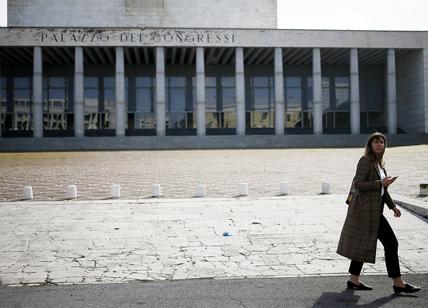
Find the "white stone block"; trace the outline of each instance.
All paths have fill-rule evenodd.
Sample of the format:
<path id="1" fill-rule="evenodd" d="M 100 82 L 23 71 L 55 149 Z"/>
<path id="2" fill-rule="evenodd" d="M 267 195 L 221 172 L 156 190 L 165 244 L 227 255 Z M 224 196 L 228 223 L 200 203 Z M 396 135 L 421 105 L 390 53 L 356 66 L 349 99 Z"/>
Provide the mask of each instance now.
<path id="1" fill-rule="evenodd" d="M 115 184 L 113 185 L 112 186 L 111 193 L 111 197 L 114 199 L 120 198 L 120 192 L 121 188 L 120 185 Z"/>
<path id="2" fill-rule="evenodd" d="M 32 200 L 33 198 L 33 194 L 32 187 L 30 186 L 24 186 L 23 189 L 23 198 L 26 200 Z"/>
<path id="3" fill-rule="evenodd" d="M 246 183 L 240 183 L 239 186 L 239 195 L 242 196 L 247 196 L 248 194 L 248 184 Z"/>
<path id="4" fill-rule="evenodd" d="M 196 196 L 199 197 L 205 197 L 206 193 L 206 185 L 198 185 L 196 191 Z"/>
<path id="5" fill-rule="evenodd" d="M 153 197 L 161 197 L 161 185 L 159 184 L 153 184 Z"/>
<path id="6" fill-rule="evenodd" d="M 68 198 L 72 199 L 76 199 L 77 197 L 77 189 L 76 185 L 71 185 L 67 186 L 67 190 L 66 193 Z"/>
<path id="7" fill-rule="evenodd" d="M 324 194 L 330 194 L 330 184 L 328 183 L 322 183 L 321 193 Z"/>
<path id="8" fill-rule="evenodd" d="M 289 193 L 289 183 L 287 182 L 281 182 L 280 185 L 280 194 L 283 195 L 288 195 Z"/>
<path id="9" fill-rule="evenodd" d="M 428 184 L 426 183 L 422 183 L 424 184 L 420 184 L 420 195 L 424 196 L 428 196 Z"/>

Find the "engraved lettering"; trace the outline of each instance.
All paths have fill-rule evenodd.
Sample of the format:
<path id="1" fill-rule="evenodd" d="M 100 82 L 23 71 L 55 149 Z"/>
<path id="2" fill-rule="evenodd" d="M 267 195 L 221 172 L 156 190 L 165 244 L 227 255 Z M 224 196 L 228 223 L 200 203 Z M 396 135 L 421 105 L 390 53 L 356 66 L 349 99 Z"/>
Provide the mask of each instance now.
<path id="1" fill-rule="evenodd" d="M 78 37 L 77 39 L 74 33 L 71 35 L 71 40 L 75 42 L 79 41 L 78 40 Z"/>
<path id="2" fill-rule="evenodd" d="M 84 42 L 86 38 L 87 34 L 85 33 L 83 33 L 83 35 L 81 39 L 81 42 Z"/>
<path id="3" fill-rule="evenodd" d="M 182 33 L 176 33 L 176 35 L 177 41 L 182 42 L 183 42 Z"/>
<path id="4" fill-rule="evenodd" d="M 159 34 L 158 33 L 154 33 L 152 36 L 152 40 L 155 42 L 160 42 L 161 38 Z"/>
<path id="5" fill-rule="evenodd" d="M 229 35 L 228 34 L 224 34 L 224 42 L 227 43 L 230 41 Z"/>
<path id="6" fill-rule="evenodd" d="M 203 35 L 199 34 L 197 34 L 197 40 L 198 44 L 199 42 L 203 42 Z"/>
<path id="7" fill-rule="evenodd" d="M 216 43 L 220 43 L 222 39 L 221 38 L 220 34 L 217 33 L 216 36 Z"/>
<path id="8" fill-rule="evenodd" d="M 44 40 L 49 36 L 45 33 L 42 33 L 41 36 L 41 41 L 44 42 Z"/>
<path id="9" fill-rule="evenodd" d="M 212 34 L 207 34 L 207 42 L 210 43 L 212 38 Z"/>
<path id="10" fill-rule="evenodd" d="M 194 42 L 195 39 L 193 35 L 191 34 L 186 34 L 185 38 L 186 42 Z"/>
<path id="11" fill-rule="evenodd" d="M 173 41 L 174 38 L 173 37 L 171 34 L 167 33 L 168 34 L 164 34 L 163 37 L 165 42 L 169 42 Z"/>
<path id="12" fill-rule="evenodd" d="M 109 35 L 106 33 L 102 33 L 100 36 L 100 40 L 103 42 L 108 42 L 109 40 Z"/>

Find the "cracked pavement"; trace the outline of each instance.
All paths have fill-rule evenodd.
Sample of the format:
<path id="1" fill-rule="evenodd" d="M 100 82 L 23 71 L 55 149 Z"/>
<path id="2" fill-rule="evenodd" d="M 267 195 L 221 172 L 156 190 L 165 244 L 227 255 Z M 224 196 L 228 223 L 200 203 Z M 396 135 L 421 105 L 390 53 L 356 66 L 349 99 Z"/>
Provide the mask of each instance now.
<path id="1" fill-rule="evenodd" d="M 106 283 L 204 278 L 292 277 L 347 274 L 349 261 L 335 253 L 337 242 L 346 212 L 343 195 L 320 195 L 316 196 L 292 196 L 261 198 L 147 199 L 133 200 L 0 202 L 0 280 L 2 284 L 12 286 L 29 285 Z M 396 219 L 388 209 L 384 213 L 398 237 L 401 269 L 403 273 L 428 273 L 428 221 L 403 210 L 401 219 Z M 378 241 L 378 247 L 376 264 L 365 264 L 363 274 L 386 274 L 382 245 Z M 223 236 L 223 232 L 229 232 L 230 236 Z"/>

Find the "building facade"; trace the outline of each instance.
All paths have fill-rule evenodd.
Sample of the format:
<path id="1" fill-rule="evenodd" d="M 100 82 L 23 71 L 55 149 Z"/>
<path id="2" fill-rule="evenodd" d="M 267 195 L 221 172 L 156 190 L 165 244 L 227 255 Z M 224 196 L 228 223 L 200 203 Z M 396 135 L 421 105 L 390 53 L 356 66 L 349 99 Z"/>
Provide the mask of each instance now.
<path id="1" fill-rule="evenodd" d="M 53 0 L 25 1 L 8 1 L 8 28 L 0 28 L 1 128 L 0 146 L 5 150 L 60 149 L 169 148 L 287 146 L 293 140 L 301 140 L 301 146 L 336 145 L 361 142 L 371 132 L 380 131 L 425 143 L 428 132 L 428 32 L 301 30 L 276 30 L 276 1 L 218 1 L 210 4 L 195 0 L 111 1 L 106 6 L 102 0 L 88 3 L 76 0 L 60 4 Z"/>

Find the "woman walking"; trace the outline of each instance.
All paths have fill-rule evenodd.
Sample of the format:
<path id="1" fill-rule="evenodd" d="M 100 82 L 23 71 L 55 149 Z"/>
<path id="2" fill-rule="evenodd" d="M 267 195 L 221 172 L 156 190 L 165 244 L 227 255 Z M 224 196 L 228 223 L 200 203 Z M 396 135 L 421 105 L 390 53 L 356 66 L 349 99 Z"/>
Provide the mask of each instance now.
<path id="1" fill-rule="evenodd" d="M 365 148 L 364 156 L 359 160 L 350 195 L 347 200 L 349 204 L 347 215 L 341 234 L 337 250 L 338 254 L 351 259 L 349 271 L 351 275 L 350 279 L 347 283 L 347 288 L 358 290 L 372 290 L 372 287 L 363 284 L 359 279 L 362 268 L 364 262 L 375 263 L 377 239 L 383 244 L 385 252 L 385 259 L 388 275 L 393 281 L 393 289 L 395 293 L 413 293 L 421 290 L 420 288 L 404 282 L 401 276 L 398 254 L 398 243 L 394 233 L 383 214 L 383 210 L 385 202 L 396 218 L 401 217 L 401 212 L 395 205 L 388 192 L 388 187 L 398 178 L 388 176 L 384 167 L 383 157 L 386 146 L 386 137 L 380 133 L 374 133 L 369 138 Z"/>

